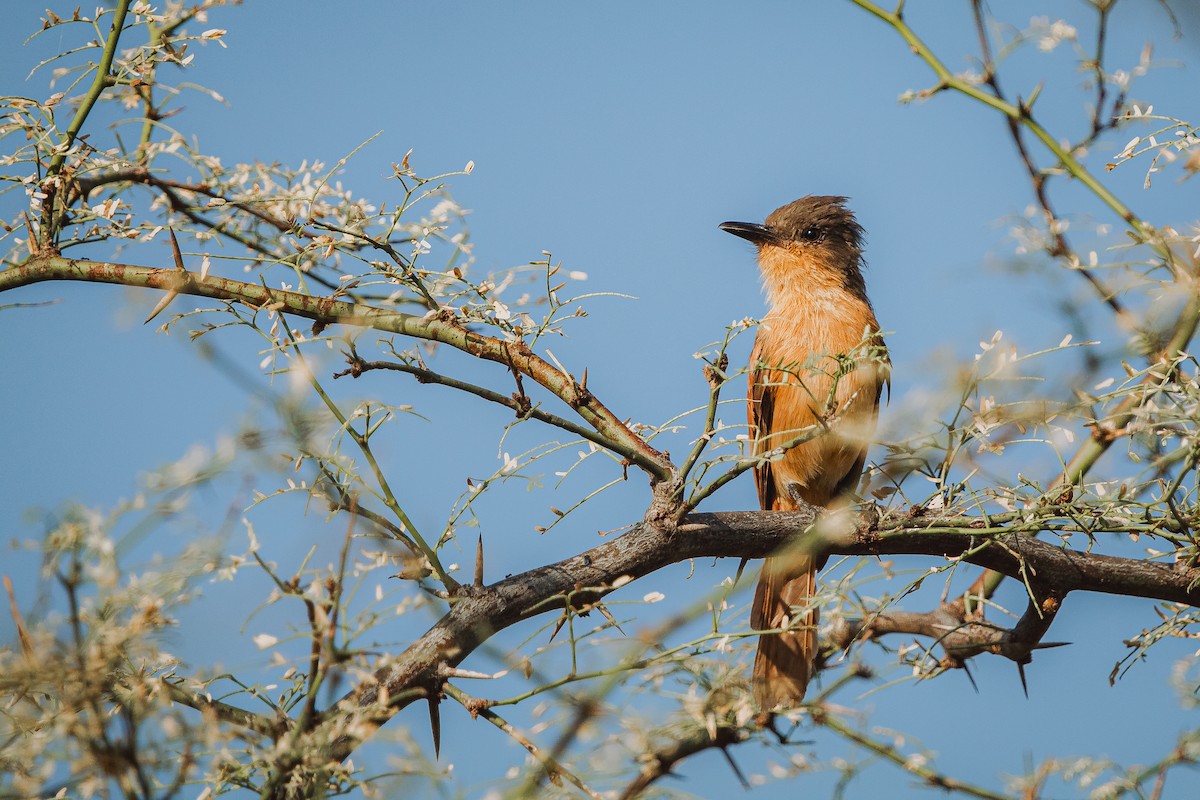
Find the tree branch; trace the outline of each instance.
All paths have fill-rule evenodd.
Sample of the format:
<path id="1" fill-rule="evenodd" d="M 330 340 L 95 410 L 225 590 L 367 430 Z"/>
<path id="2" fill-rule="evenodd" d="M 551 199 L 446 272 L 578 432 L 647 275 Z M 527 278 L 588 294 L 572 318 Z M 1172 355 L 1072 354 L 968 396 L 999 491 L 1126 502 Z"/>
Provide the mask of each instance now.
<path id="1" fill-rule="evenodd" d="M 922 613 L 884 610 L 863 620 L 840 620 L 833 631 L 832 643 L 839 650 L 844 650 L 857 641 L 894 633 L 900 633 L 929 637 L 945 651 L 946 655 L 938 664 L 943 669 L 965 668 L 966 660 L 982 653 L 990 653 L 1007 657 L 1021 667 L 1031 662 L 1033 650 L 1059 646 L 1061 642 L 1045 643 L 1041 641 L 1061 607 L 1061 594 L 1052 588 L 1039 599 L 1030 599 L 1025 613 L 1012 629 L 985 622 L 977 611 L 968 611 L 965 599 L 948 602 L 931 611 Z"/>
<path id="2" fill-rule="evenodd" d="M 621 800 L 631 800 L 642 795 L 653 783 L 671 773 L 676 764 L 691 756 L 708 749 L 719 748 L 728 755 L 727 747 L 743 742 L 749 735 L 748 729 L 720 723 L 711 730 L 704 727 L 697 727 L 685 735 L 670 741 L 662 747 L 647 754 L 636 778 L 629 783 L 620 795 Z M 738 772 L 738 778 L 744 779 Z"/>
<path id="3" fill-rule="evenodd" d="M 349 376 L 356 379 L 366 372 L 377 370 L 391 370 L 411 374 L 419 383 L 443 385 L 512 409 L 519 419 L 534 419 L 558 428 L 608 449 L 610 442 L 596 432 L 534 406 L 524 395 L 516 393 L 507 395 L 435 372 L 426 368 L 400 362 L 367 361 L 352 352 L 348 357 L 349 368 L 334 374 L 333 379 Z"/>
<path id="4" fill-rule="evenodd" d="M 484 588 L 462 586 L 449 612 L 391 664 L 377 671 L 374 679 L 343 698 L 331 713 L 348 712 L 353 719 L 337 719 L 336 726 L 349 732 L 337 738 L 332 747 L 333 758 L 346 758 L 360 742 L 414 699 L 438 693 L 443 666 L 456 666 L 496 632 L 536 615 L 561 609 L 568 601 L 577 606 L 595 602 L 610 592 L 620 579 L 637 579 L 670 564 L 701 557 L 762 558 L 797 540 L 833 555 L 920 555 L 957 558 L 1024 581 L 1032 575 L 1039 585 L 1052 587 L 1056 598 L 1074 591 L 1090 591 L 1147 598 L 1200 606 L 1200 568 L 1164 564 L 1077 551 L 1014 532 L 1029 524 L 1017 514 L 1007 519 L 1013 530 L 995 527 L 996 519 L 958 515 L 880 517 L 873 508 L 857 515 L 849 528 L 830 525 L 815 526 L 817 511 L 811 507 L 792 512 L 731 512 L 688 515 L 677 528 L 664 528 L 642 523 L 623 535 L 573 557 L 511 577 Z M 1009 636 L 1007 648 L 1034 647 L 1048 621 L 1033 623 L 1029 612 Z M 815 535 L 821 538 L 815 545 L 806 540 Z M 1001 642 L 983 642 L 988 650 Z"/>
<path id="5" fill-rule="evenodd" d="M 113 13 L 113 22 L 92 82 L 63 136 L 47 170 L 47 176 L 55 176 L 59 174 L 84 123 L 106 88 L 111 85 L 111 70 L 131 0 L 118 0 Z"/>
<path id="6" fill-rule="evenodd" d="M 592 394 L 571 377 L 531 351 L 523 341 L 511 342 L 483 335 L 463 326 L 449 313 L 420 316 L 335 299 L 331 296 L 321 297 L 213 276 L 202 277 L 197 273 L 104 262 L 78 261 L 52 253 L 35 256 L 25 263 L 0 272 L 0 292 L 44 281 L 69 280 L 137 286 L 242 303 L 252 307 L 292 314 L 326 324 L 346 324 L 440 342 L 484 360 L 500 363 L 529 377 L 564 401 L 608 442 L 607 446 L 647 472 L 656 483 L 672 479 L 675 470 L 669 459 L 635 433 Z"/>

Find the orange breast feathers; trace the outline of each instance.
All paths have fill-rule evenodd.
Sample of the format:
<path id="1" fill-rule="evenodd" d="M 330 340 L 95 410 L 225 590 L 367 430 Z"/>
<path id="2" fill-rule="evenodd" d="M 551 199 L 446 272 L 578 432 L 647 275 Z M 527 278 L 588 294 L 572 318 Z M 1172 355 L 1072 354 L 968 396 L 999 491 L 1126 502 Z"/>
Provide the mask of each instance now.
<path id="1" fill-rule="evenodd" d="M 861 278 L 811 257 L 801 259 L 785 248 L 768 247 L 759 256 L 771 308 L 760 325 L 751 358 L 749 418 L 757 456 L 802 437 L 812 437 L 754 470 L 761 508 L 768 510 L 793 510 L 789 485 L 807 502 L 824 508 L 840 495 L 855 488 L 875 426 L 881 390 L 888 380 L 889 366 L 877 320 L 861 286 Z"/>

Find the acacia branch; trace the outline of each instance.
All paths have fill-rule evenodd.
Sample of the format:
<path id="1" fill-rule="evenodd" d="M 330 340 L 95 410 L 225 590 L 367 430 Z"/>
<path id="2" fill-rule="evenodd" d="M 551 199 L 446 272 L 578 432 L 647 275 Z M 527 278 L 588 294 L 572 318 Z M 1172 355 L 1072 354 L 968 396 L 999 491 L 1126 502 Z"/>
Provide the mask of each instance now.
<path id="1" fill-rule="evenodd" d="M 835 626 L 831 642 L 839 650 L 845 650 L 856 641 L 897 633 L 929 637 L 947 653 L 938 666 L 944 669 L 964 668 L 968 659 L 985 652 L 1008 658 L 1021 667 L 1031 662 L 1033 650 L 1059 646 L 1061 642 L 1045 643 L 1041 641 L 1061 607 L 1061 594 L 1055 589 L 1050 589 L 1035 599 L 1031 597 L 1025 613 L 1011 629 L 986 622 L 978 612 L 969 610 L 964 599 L 955 600 L 923 613 L 888 610 L 881 611 L 863 620 L 841 620 Z"/>
<path id="2" fill-rule="evenodd" d="M 636 434 L 587 389 L 553 365 L 535 354 L 523 341 L 511 342 L 481 334 L 462 325 L 449 313 L 419 316 L 336 299 L 332 296 L 320 297 L 214 276 L 173 269 L 162 269 L 107 262 L 81 261 L 46 252 L 0 272 L 0 292 L 44 281 L 67 280 L 136 286 L 241 303 L 256 309 L 288 313 L 324 324 L 343 324 L 373 329 L 443 343 L 482 360 L 494 361 L 529 377 L 561 399 L 606 440 L 605 446 L 646 471 L 655 483 L 671 480 L 675 471 L 669 459 Z"/>
<path id="3" fill-rule="evenodd" d="M 1029 114 L 1025 106 L 1009 102 L 986 91 L 966 78 L 956 75 L 934 54 L 932 50 L 905 21 L 901 11 L 889 12 L 872 0 L 850 0 L 856 5 L 891 26 L 905 41 L 913 53 L 930 67 L 938 77 L 938 83 L 930 94 L 948 89 L 956 91 L 993 109 L 1023 126 L 1050 151 L 1068 173 L 1077 179 L 1126 223 L 1134 233 L 1148 241 L 1155 240 L 1154 228 L 1142 220 L 1081 164 L 1074 154 Z"/>
<path id="4" fill-rule="evenodd" d="M 1174 267 L 1175 257 L 1157 230 L 1133 212 L 1081 162 L 1073 148 L 1060 142 L 1032 116 L 1031 104 L 1021 101 L 1011 102 L 1003 96 L 996 76 L 979 3 L 972 3 L 984 58 L 984 81 L 980 86 L 967 78 L 953 74 L 903 18 L 903 2 L 893 11 L 888 11 L 872 0 L 850 0 L 856 5 L 888 24 L 937 75 L 938 83 L 927 94 L 948 90 L 956 91 L 1002 114 L 1034 185 L 1036 195 L 1049 219 L 1049 228 L 1054 231 L 1054 213 L 1044 193 L 1044 173 L 1037 169 L 1025 144 L 1023 130 L 1039 140 L 1066 173 L 1077 180 L 1124 221 L 1137 241 L 1148 244 L 1182 280 L 1185 273 Z M 1116 438 L 1118 432 L 1153 398 L 1162 383 L 1169 379 L 1173 366 L 1196 332 L 1200 317 L 1200 294 L 1191 286 L 1186 304 L 1170 327 L 1170 340 L 1150 358 L 1152 368 L 1146 375 L 1138 391 L 1128 395 L 1104 421 L 1093 426 L 1092 436 L 1080 446 L 1048 493 L 1051 498 L 1070 490 L 1083 478 Z M 995 571 L 980 576 L 972 588 L 972 594 L 989 597 L 1003 580 Z M 1056 244 L 1050 255 L 1064 256 L 1070 249 L 1063 237 L 1056 232 Z M 1118 317 L 1123 316 L 1123 308 L 1110 302 Z M 1103 42 L 1098 43 L 1098 58 L 1102 57 Z M 1104 297 L 1111 293 L 1096 284 Z M 1106 15 L 1102 13 L 1101 26 L 1107 23 Z"/>
<path id="5" fill-rule="evenodd" d="M 1031 183 L 1034 194 L 1042 210 L 1048 232 L 1054 244 L 1046 250 L 1051 257 L 1065 261 L 1069 268 L 1083 276 L 1112 311 L 1120 323 L 1131 324 L 1132 319 L 1115 292 L 1108 287 L 1089 269 L 1081 265 L 1073 247 L 1069 245 L 1062 225 L 1058 224 L 1059 218 L 1050 201 L 1047 189 L 1048 173 L 1038 167 L 1026 143 L 1020 119 L 1011 115 L 1005 117 L 1009 133 Z M 990 44 L 982 0 L 973 0 L 972 8 L 984 69 L 984 83 L 989 86 L 996 97 L 1008 102 L 1001 88 Z M 1107 14 L 1107 9 L 1097 9 L 1101 16 L 1096 68 L 1099 91 L 1098 103 L 1093 119 L 1092 135 L 1079 146 L 1088 146 L 1102 131 L 1099 121 L 1100 108 L 1104 103 L 1106 85 L 1101 65 Z M 1017 105 L 1026 117 L 1032 114 L 1032 100 L 1025 101 L 1018 97 Z"/>
<path id="6" fill-rule="evenodd" d="M 217 718 L 237 725 L 242 728 L 276 740 L 290 728 L 290 722 L 282 715 L 277 715 L 272 717 L 246 710 L 221 701 L 212 699 L 207 692 L 203 693 L 186 688 L 182 680 L 175 678 L 161 679 L 161 685 L 170 695 L 172 701 L 202 712 L 214 714 Z"/>
<path id="7" fill-rule="evenodd" d="M 334 374 L 335 379 L 347 376 L 357 379 L 366 372 L 376 370 L 391 370 L 411 374 L 419 383 L 443 385 L 512 409 L 519 419 L 534 419 L 563 430 L 605 448 L 609 447 L 609 441 L 597 433 L 556 415 L 543 411 L 522 394 L 514 393 L 507 395 L 435 372 L 426 368 L 401 362 L 366 361 L 353 352 L 348 358 L 349 367 L 345 370 Z"/>
<path id="8" fill-rule="evenodd" d="M 1078 551 L 1015 533 L 1029 523 L 1013 516 L 1012 530 L 993 528 L 994 519 L 957 515 L 881 518 L 872 510 L 857 515 L 850 529 L 833 530 L 834 526 L 815 527 L 816 509 L 809 507 L 793 512 L 731 512 L 688 515 L 679 526 L 670 528 L 641 523 L 625 534 L 571 558 L 504 579 L 486 588 L 461 586 L 448 613 L 393 662 L 339 702 L 329 721 L 346 732 L 333 742 L 331 756 L 342 760 L 362 741 L 412 700 L 438 693 L 444 668 L 456 666 L 498 631 L 542 613 L 561 610 L 566 604 L 592 604 L 613 590 L 614 585 L 644 576 L 673 563 L 704 557 L 762 558 L 799 538 L 820 536 L 819 549 L 832 554 L 881 556 L 906 554 L 957 558 L 1021 580 L 1032 574 L 1040 585 L 1052 587 L 1056 598 L 1074 591 L 1094 591 L 1200 606 L 1200 568 L 1143 561 Z M 1035 645 L 1041 634 L 1030 619 L 1016 626 L 1025 644 Z"/>

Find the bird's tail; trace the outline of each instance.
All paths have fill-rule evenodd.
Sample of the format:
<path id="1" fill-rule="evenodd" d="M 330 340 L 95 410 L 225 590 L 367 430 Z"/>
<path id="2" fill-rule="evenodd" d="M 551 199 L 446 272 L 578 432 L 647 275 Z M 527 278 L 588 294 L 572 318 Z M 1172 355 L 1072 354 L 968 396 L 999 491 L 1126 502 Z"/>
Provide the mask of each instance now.
<path id="1" fill-rule="evenodd" d="M 766 559 L 756 591 L 751 614 L 751 626 L 757 630 L 786 629 L 777 634 L 765 634 L 760 637 L 754 664 L 752 680 L 754 696 L 760 711 L 766 712 L 798 706 L 803 700 L 817 653 L 817 629 L 820 612 L 812 600 L 816 590 L 817 561 L 811 556 L 785 555 Z"/>

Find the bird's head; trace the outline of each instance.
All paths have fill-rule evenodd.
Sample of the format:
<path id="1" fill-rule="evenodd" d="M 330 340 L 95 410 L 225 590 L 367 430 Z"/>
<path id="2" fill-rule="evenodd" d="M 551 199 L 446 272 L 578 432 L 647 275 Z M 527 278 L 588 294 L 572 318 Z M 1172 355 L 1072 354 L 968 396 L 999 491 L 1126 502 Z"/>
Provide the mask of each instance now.
<path id="1" fill-rule="evenodd" d="M 845 206 L 846 198 L 838 196 L 806 196 L 772 211 L 763 224 L 742 222 L 723 222 L 720 229 L 752 242 L 758 247 L 760 264 L 769 289 L 773 293 L 779 284 L 790 284 L 798 278 L 819 283 L 832 282 L 857 294 L 866 294 L 860 271 L 864 231 L 851 211 Z"/>

